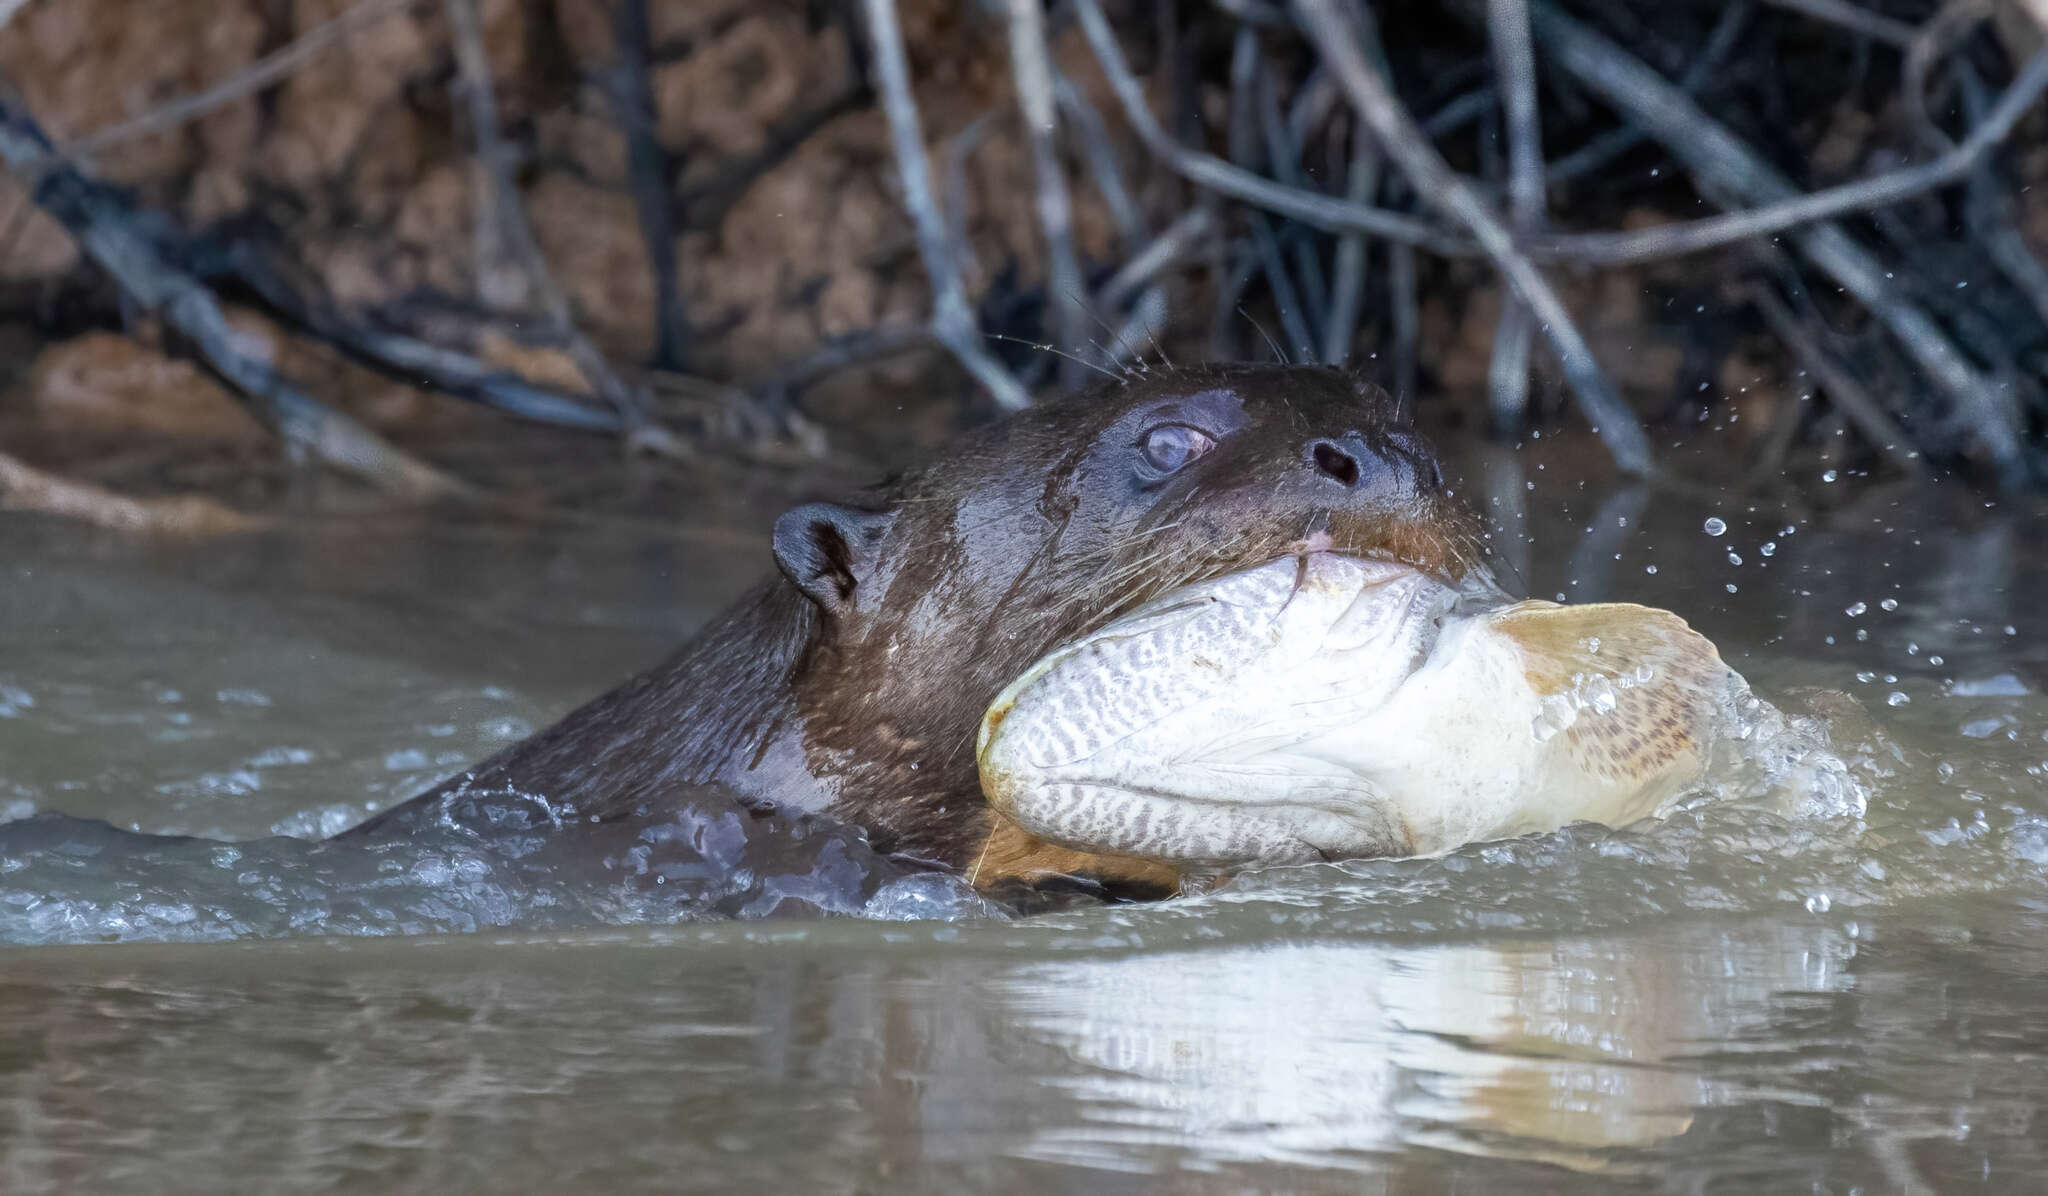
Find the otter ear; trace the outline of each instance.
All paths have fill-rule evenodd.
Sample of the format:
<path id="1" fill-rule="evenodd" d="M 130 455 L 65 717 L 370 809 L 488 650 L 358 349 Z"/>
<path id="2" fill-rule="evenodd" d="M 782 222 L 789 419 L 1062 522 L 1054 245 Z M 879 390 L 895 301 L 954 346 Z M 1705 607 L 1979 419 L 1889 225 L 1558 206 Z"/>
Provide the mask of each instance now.
<path id="1" fill-rule="evenodd" d="M 893 521 L 893 513 L 864 511 L 834 504 L 812 503 L 789 510 L 776 521 L 772 539 L 773 552 L 781 571 L 823 610 L 837 615 L 854 607 L 858 589 L 871 574 L 882 538 Z"/>

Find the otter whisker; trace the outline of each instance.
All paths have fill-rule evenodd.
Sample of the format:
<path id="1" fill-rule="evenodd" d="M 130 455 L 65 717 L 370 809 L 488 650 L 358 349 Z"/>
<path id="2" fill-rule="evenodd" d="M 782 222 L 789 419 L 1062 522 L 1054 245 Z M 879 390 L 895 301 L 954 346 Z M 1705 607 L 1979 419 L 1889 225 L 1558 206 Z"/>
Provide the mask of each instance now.
<path id="1" fill-rule="evenodd" d="M 986 333 L 990 339 L 1014 342 L 1042 352 L 1051 353 L 1085 367 L 1113 380 L 1122 381 L 1121 376 L 1097 363 L 1049 344 L 1018 337 L 1008 334 Z"/>
<path id="2" fill-rule="evenodd" d="M 1147 338 L 1165 368 L 1171 370 L 1177 367 L 1165 350 L 1157 334 L 1158 324 L 1148 321 L 1145 326 Z"/>
<path id="3" fill-rule="evenodd" d="M 1290 360 L 1280 345 L 1263 325 L 1248 313 L 1241 303 L 1237 308 L 1238 313 L 1250 322 L 1260 334 L 1274 354 L 1276 359 L 1283 364 L 1291 364 Z"/>

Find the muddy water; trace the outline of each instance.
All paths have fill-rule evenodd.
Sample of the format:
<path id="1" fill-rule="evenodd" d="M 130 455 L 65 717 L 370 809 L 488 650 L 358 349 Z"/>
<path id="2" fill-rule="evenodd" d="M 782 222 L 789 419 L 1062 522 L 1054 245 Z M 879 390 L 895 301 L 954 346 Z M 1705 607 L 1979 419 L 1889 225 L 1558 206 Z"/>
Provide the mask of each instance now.
<path id="1" fill-rule="evenodd" d="M 70 905 L 40 920 L 24 906 L 21 858 L 0 861 L 0 921 L 21 945 L 0 949 L 0 1191 L 671 1190 L 1442 1191 L 2031 1191 L 2048 1158 L 2048 524 L 2041 509 L 1945 491 L 1848 491 L 1814 478 L 1819 506 L 1789 509 L 1575 483 L 1572 453 L 1538 446 L 1481 463 L 1467 492 L 1501 521 L 1503 550 L 1534 595 L 1645 600 L 1684 612 L 1764 691 L 1811 683 L 1848 689 L 1908 751 L 1860 761 L 1877 783 L 1865 818 L 1799 822 L 1703 803 L 1661 824 L 1618 833 L 1581 828 L 1428 861 L 1272 871 L 1196 900 L 1005 921 L 934 902 L 927 920 L 806 919 L 575 928 L 520 906 L 497 920 L 431 911 L 396 935 L 295 885 L 290 840 L 337 828 L 492 750 L 661 653 L 765 564 L 745 538 L 678 541 L 625 529 L 313 528 L 196 550 L 147 549 L 24 518 L 0 519 L 0 819 L 60 810 L 131 829 L 237 839 L 276 873 L 254 890 L 276 917 L 228 915 L 149 886 L 102 841 L 78 841 Z M 459 871 L 406 875 L 414 886 L 462 885 Z"/>

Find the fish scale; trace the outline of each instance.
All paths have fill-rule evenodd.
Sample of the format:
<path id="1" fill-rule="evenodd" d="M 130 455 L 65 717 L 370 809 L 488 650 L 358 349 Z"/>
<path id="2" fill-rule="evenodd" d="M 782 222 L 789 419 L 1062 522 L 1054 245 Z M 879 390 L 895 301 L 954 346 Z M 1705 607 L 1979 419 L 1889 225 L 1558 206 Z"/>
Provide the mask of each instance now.
<path id="1" fill-rule="evenodd" d="M 1479 599 L 1483 587 L 1460 592 L 1406 566 L 1327 553 L 1294 556 L 1178 591 L 1049 654 L 1004 690 L 984 718 L 977 749 L 984 791 L 995 809 L 1033 835 L 1064 846 L 1209 868 L 1326 858 L 1435 854 L 1472 841 L 1546 830 L 1584 819 L 1619 825 L 1651 814 L 1699 786 L 1715 743 L 1744 733 L 1746 713 L 1763 705 L 1709 643 L 1670 612 L 1625 604 L 1571 605 Z M 1799 742 L 1787 750 L 1810 770 L 1822 748 Z"/>

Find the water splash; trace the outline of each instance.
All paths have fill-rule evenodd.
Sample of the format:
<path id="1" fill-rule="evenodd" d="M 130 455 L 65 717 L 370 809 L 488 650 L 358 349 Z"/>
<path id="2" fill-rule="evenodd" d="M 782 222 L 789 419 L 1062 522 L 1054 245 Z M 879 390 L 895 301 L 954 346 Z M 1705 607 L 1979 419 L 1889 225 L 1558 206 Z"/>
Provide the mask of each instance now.
<path id="1" fill-rule="evenodd" d="M 537 795 L 506 790 L 454 794 L 431 820 L 401 839 L 317 841 L 278 837 L 238 842 L 132 833 L 98 821 L 44 813 L 0 826 L 0 943 L 35 944 L 127 941 L 204 941 L 300 935 L 396 935 L 745 919 L 855 915 L 890 919 L 967 917 L 991 910 L 963 881 L 875 852 L 859 830 L 824 818 L 759 816 L 722 793 L 704 792 L 680 809 L 644 810 L 625 818 L 558 832 L 572 812 Z"/>

